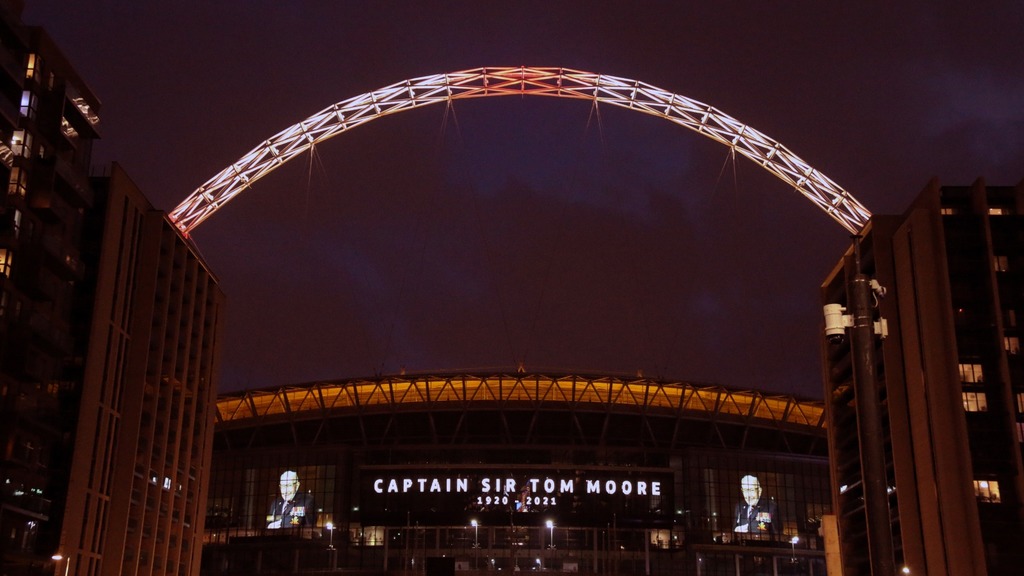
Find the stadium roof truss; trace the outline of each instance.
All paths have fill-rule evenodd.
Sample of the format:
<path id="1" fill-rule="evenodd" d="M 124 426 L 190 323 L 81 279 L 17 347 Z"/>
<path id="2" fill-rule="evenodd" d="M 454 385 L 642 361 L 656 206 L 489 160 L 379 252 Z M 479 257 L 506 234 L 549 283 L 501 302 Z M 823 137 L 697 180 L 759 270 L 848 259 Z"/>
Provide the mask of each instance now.
<path id="1" fill-rule="evenodd" d="M 730 448 L 745 448 L 752 433 L 776 430 L 787 448 L 800 453 L 796 443 L 790 446 L 786 436 L 824 437 L 824 406 L 819 402 L 803 401 L 792 397 L 679 382 L 665 382 L 642 378 L 630 379 L 603 376 L 516 374 L 472 375 L 462 374 L 388 377 L 326 382 L 221 395 L 216 404 L 217 431 L 258 430 L 263 427 L 292 426 L 292 437 L 285 443 L 302 446 L 311 440 L 295 432 L 296 423 L 319 422 L 319 426 L 335 418 L 353 417 L 360 420 L 357 444 L 375 445 L 388 441 L 366 432 L 363 419 L 382 415 L 407 418 L 413 413 L 427 414 L 434 428 L 434 414 L 461 413 L 460 424 L 468 413 L 482 411 L 497 413 L 506 443 L 544 444 L 531 427 L 525 434 L 513 432 L 507 421 L 514 414 L 534 414 L 530 422 L 537 422 L 537 413 L 563 412 L 578 432 L 574 441 L 604 444 L 615 431 L 608 430 L 607 417 L 614 415 L 640 416 L 646 433 L 641 435 L 645 446 L 675 449 L 693 440 L 684 429 L 687 423 L 703 423 L 708 436 L 700 442 Z M 584 413 L 606 416 L 600 435 L 586 434 L 580 418 Z M 461 433 L 457 430 L 432 430 L 431 437 L 453 439 Z M 665 420 L 673 420 L 671 433 L 666 435 Z M 318 434 L 313 443 L 323 443 Z M 252 448 L 252 438 L 244 442 Z"/>
<path id="2" fill-rule="evenodd" d="M 220 208 L 258 180 L 315 145 L 374 119 L 414 108 L 461 99 L 498 96 L 532 95 L 585 100 L 633 110 L 665 119 L 709 138 L 748 158 L 795 189 L 851 233 L 857 234 L 870 219 L 871 213 L 844 189 L 775 140 L 709 105 L 636 80 L 556 67 L 487 67 L 409 79 L 341 101 L 278 133 L 254 148 L 192 192 L 168 217 L 186 235 Z"/>

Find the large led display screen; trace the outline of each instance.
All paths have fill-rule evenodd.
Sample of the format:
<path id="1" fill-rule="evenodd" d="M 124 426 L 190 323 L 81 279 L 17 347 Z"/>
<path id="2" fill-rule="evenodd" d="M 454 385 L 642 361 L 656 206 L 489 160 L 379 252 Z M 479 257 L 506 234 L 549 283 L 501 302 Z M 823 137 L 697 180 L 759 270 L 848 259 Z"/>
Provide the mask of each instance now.
<path id="1" fill-rule="evenodd" d="M 254 534 L 266 530 L 319 528 L 334 520 L 333 505 L 337 488 L 334 466 L 299 466 L 285 464 L 275 467 L 222 470 L 210 490 L 206 523 L 207 530 L 236 529 L 237 534 Z"/>
<path id="2" fill-rule="evenodd" d="M 666 471 L 632 471 L 589 469 L 521 468 L 455 469 L 397 469 L 390 467 L 365 467 L 361 470 L 360 511 L 364 520 L 404 523 L 411 518 L 427 521 L 463 521 L 467 515 L 477 514 L 495 516 L 519 515 L 523 522 L 530 522 L 533 516 L 573 516 L 578 523 L 602 523 L 620 518 L 647 518 L 671 515 L 673 475 Z"/>

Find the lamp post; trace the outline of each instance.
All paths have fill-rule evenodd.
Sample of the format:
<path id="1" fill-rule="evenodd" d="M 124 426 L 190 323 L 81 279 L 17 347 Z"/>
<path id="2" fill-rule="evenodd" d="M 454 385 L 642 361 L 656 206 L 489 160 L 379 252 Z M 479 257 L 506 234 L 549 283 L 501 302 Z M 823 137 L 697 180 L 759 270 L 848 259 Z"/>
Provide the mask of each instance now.
<path id="1" fill-rule="evenodd" d="M 476 519 L 471 519 L 471 525 L 474 529 L 474 542 L 473 546 L 474 550 L 474 570 L 476 570 L 478 566 L 479 548 L 478 534 L 479 524 Z"/>
<path id="2" fill-rule="evenodd" d="M 549 530 L 550 536 L 549 541 L 550 539 L 549 548 L 554 549 L 555 545 L 553 535 L 554 524 L 552 520 L 547 520 L 545 525 Z"/>
<path id="3" fill-rule="evenodd" d="M 796 534 L 791 538 L 790 542 L 792 546 L 792 563 L 796 563 L 795 552 L 795 545 L 799 542 L 799 538 Z"/>
<path id="4" fill-rule="evenodd" d="M 64 560 L 65 564 L 64 572 L 64 576 L 67 576 L 69 572 L 70 557 L 65 558 L 62 554 L 58 552 L 52 555 L 51 559 L 58 563 Z"/>
<path id="5" fill-rule="evenodd" d="M 328 549 L 332 550 L 334 549 L 333 542 L 333 535 L 334 527 L 333 523 L 327 522 L 325 526 L 329 533 L 329 545 Z"/>

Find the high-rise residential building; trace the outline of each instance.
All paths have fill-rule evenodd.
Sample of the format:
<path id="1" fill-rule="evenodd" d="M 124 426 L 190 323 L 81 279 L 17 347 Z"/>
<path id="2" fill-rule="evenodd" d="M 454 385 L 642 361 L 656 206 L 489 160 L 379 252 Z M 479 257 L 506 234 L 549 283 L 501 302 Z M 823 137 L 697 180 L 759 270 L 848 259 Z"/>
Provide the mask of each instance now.
<path id="1" fill-rule="evenodd" d="M 211 271 L 161 211 L 155 210 L 116 163 L 107 177 L 93 179 L 97 203 L 85 237 L 99 243 L 85 245 L 87 270 L 95 270 L 94 293 L 82 300 L 92 303 L 74 449 L 59 552 L 72 574 L 198 574 L 208 474 L 212 447 L 217 341 L 224 298 Z"/>
<path id="2" fill-rule="evenodd" d="M 155 210 L 119 166 L 113 164 L 107 176 L 89 179 L 92 141 L 97 138 L 99 103 L 44 31 L 20 23 L 21 2 L 0 1 L 0 175 L 9 184 L 0 204 L 0 412 L 0 570 L 4 574 L 192 574 L 198 571 L 207 472 L 212 446 L 212 407 L 215 397 L 216 352 L 223 296 L 202 258 L 160 211 Z"/>
<path id="3" fill-rule="evenodd" d="M 1024 469 L 1021 462 L 1024 437 L 1024 360 L 1020 352 L 1020 317 L 1024 312 L 1024 183 L 1017 186 L 988 186 L 980 179 L 970 186 L 953 187 L 931 182 L 902 216 L 874 216 L 861 238 L 859 251 L 851 248 L 822 285 L 823 304 L 841 304 L 847 313 L 853 311 L 856 275 L 861 272 L 879 282 L 873 298 L 875 332 L 867 348 L 874 353 L 873 370 L 877 383 L 884 491 L 888 506 L 887 530 L 872 531 L 873 522 L 887 510 L 872 507 L 870 469 L 872 423 L 862 418 L 873 398 L 856 394 L 857 360 L 853 338 L 835 338 L 825 344 L 825 388 L 830 437 L 830 455 L 845 574 L 867 573 L 870 552 L 892 550 L 894 567 L 915 574 L 1018 574 L 1024 562 Z M 891 532 L 891 542 L 880 542 L 879 533 Z"/>
<path id="4" fill-rule="evenodd" d="M 20 22 L 20 2 L 0 2 L 0 177 L 7 187 L 0 203 L 0 440 L 0 552 L 4 574 L 24 574 L 42 570 L 57 550 L 62 506 L 68 483 L 71 436 L 67 424 L 75 419 L 80 391 L 82 344 L 74 338 L 81 310 L 76 291 L 87 278 L 80 251 L 81 232 L 86 212 L 94 202 L 88 175 L 92 142 L 97 136 L 99 103 L 47 35 L 39 28 L 26 27 Z"/>

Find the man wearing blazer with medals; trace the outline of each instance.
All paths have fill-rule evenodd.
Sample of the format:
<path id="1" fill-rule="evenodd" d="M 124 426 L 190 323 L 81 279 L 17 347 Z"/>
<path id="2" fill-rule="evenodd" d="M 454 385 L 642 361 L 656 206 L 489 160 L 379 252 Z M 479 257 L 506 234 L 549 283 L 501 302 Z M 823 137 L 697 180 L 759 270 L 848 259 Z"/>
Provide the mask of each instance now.
<path id="1" fill-rule="evenodd" d="M 762 492 L 758 477 L 748 474 L 741 479 L 741 490 L 744 501 L 736 505 L 735 512 L 734 533 L 747 534 L 756 538 L 773 539 L 780 533 L 782 527 L 774 499 L 762 498 Z"/>
<path id="2" fill-rule="evenodd" d="M 267 528 L 274 529 L 292 527 L 315 527 L 317 512 L 312 494 L 298 492 L 300 483 L 296 472 L 289 470 L 281 474 L 279 487 L 280 495 L 273 503 L 269 511 Z"/>

